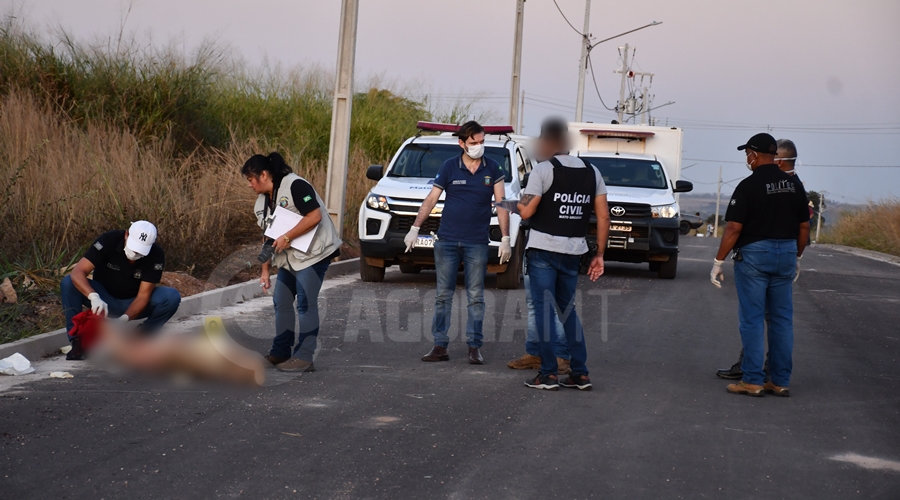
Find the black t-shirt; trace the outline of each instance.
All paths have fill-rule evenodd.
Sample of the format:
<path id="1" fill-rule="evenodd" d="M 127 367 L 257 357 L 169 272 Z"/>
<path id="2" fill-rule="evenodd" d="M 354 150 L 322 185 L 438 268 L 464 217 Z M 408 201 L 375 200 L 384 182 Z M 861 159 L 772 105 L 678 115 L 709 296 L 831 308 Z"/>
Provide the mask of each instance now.
<path id="1" fill-rule="evenodd" d="M 120 299 L 130 299 L 137 296 L 141 282 L 160 283 L 164 267 L 164 251 L 156 242 L 152 245 L 149 255 L 137 260 L 134 264 L 130 263 L 124 252 L 126 230 L 113 230 L 104 233 L 98 237 L 89 249 L 85 252 L 84 257 L 94 264 L 93 279 L 98 282 L 114 297 Z"/>
<path id="2" fill-rule="evenodd" d="M 738 248 L 757 241 L 769 239 L 797 239 L 800 224 L 809 220 L 806 194 L 802 184 L 792 176 L 782 171 L 774 164 L 758 166 L 750 176 L 742 181 L 734 191 L 724 219 L 742 224 L 742 230 L 735 247 Z"/>
<path id="3" fill-rule="evenodd" d="M 290 187 L 293 200 L 296 207 L 301 215 L 305 216 L 320 206 L 317 200 L 315 190 L 309 183 L 302 179 L 295 179 Z"/>
<path id="4" fill-rule="evenodd" d="M 306 216 L 315 209 L 320 208 L 314 188 L 309 183 L 302 179 L 295 179 L 290 187 L 291 194 L 294 205 L 302 216 Z M 277 193 L 280 188 L 281 179 L 278 179 L 274 186 L 273 192 Z M 267 207 L 272 207 L 272 199 L 266 194 L 265 202 Z"/>

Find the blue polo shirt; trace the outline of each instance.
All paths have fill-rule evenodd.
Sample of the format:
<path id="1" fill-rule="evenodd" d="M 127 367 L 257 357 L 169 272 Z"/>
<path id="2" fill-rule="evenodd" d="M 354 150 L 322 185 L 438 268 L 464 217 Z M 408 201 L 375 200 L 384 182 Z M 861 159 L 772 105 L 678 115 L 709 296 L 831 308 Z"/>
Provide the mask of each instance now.
<path id="1" fill-rule="evenodd" d="M 466 168 L 461 155 L 449 159 L 442 164 L 432 184 L 444 190 L 446 194 L 438 236 L 442 240 L 457 242 L 487 244 L 490 240 L 489 233 L 492 208 L 491 204 L 494 192 L 494 185 L 504 181 L 504 174 L 497 162 L 485 156 L 482 157 L 480 166 L 473 174 Z"/>

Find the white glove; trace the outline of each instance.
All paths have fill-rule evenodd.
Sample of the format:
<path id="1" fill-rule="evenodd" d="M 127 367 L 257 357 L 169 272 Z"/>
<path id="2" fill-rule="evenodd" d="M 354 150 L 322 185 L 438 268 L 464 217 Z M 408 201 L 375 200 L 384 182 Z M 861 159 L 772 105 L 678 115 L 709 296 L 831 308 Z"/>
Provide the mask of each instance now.
<path id="1" fill-rule="evenodd" d="M 116 321 L 118 321 L 122 323 L 123 324 L 127 323 L 130 319 L 128 315 L 126 314 L 122 314 L 121 316 L 116 319 Z"/>
<path id="2" fill-rule="evenodd" d="M 108 313 L 108 307 L 107 303 L 103 301 L 100 297 L 98 293 L 94 292 L 90 294 L 86 297 L 90 300 L 91 304 L 91 311 L 96 315 L 102 315 L 106 316 Z"/>
<path id="3" fill-rule="evenodd" d="M 792 283 L 796 283 L 798 280 L 800 273 L 800 259 L 803 257 L 798 255 L 797 260 L 795 276 L 792 282 Z"/>
<path id="4" fill-rule="evenodd" d="M 723 260 L 714 259 L 714 264 L 712 269 L 710 273 L 710 280 L 713 285 L 718 288 L 721 288 L 721 282 L 724 281 L 724 274 L 722 268 Z"/>
<path id="5" fill-rule="evenodd" d="M 420 227 L 412 226 L 407 234 L 404 238 L 404 243 L 406 244 L 406 248 L 405 252 L 410 252 L 414 246 L 417 240 Z"/>
<path id="6" fill-rule="evenodd" d="M 509 236 L 502 236 L 499 248 L 499 252 L 500 264 L 504 264 L 510 260 L 512 253 Z"/>

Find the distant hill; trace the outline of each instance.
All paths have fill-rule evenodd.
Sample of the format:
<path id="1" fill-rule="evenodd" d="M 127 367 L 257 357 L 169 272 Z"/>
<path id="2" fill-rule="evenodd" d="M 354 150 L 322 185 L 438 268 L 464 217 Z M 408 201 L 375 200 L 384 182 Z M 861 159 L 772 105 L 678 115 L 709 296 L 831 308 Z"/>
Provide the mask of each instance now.
<path id="1" fill-rule="evenodd" d="M 716 194 L 712 193 L 684 193 L 680 194 L 679 203 L 681 209 L 681 213 L 688 214 L 694 214 L 699 212 L 701 217 L 705 220 L 715 213 Z M 842 212 L 850 211 L 854 211 L 862 207 L 862 205 L 843 203 L 838 202 L 827 199 L 826 194 L 826 210 L 822 215 L 829 220 L 836 220 Z M 726 193 L 724 191 L 721 195 L 720 206 L 720 216 L 724 217 L 728 202 L 731 196 L 731 192 Z"/>

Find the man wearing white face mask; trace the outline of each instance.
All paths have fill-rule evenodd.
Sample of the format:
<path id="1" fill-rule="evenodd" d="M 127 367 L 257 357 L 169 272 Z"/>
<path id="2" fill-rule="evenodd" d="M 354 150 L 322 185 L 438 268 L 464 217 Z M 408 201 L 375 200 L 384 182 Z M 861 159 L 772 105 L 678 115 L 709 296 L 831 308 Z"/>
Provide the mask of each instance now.
<path id="1" fill-rule="evenodd" d="M 796 262 L 803 253 L 808 238 L 809 220 L 806 195 L 802 186 L 775 164 L 778 144 L 769 134 L 759 133 L 736 149 L 746 152 L 747 163 L 753 174 L 739 183 L 732 196 L 725 216 L 727 223 L 710 275 L 711 283 L 719 289 L 723 279 L 722 264 L 727 255 L 734 251 L 734 277 L 739 303 L 738 312 L 743 350 L 741 381 L 726 388 L 729 393 L 761 396 L 766 392 L 779 396 L 789 396 L 789 385 L 792 369 L 793 327 L 792 284 L 796 271 Z M 768 339 L 769 380 L 764 369 L 765 343 Z M 766 312 L 769 316 L 768 329 L 764 327 Z"/>
<path id="2" fill-rule="evenodd" d="M 790 139 L 777 139 L 777 150 L 774 160 L 774 164 L 778 166 L 780 170 L 793 176 L 794 182 L 798 184 L 800 188 L 803 188 L 803 184 L 796 172 L 796 163 L 798 154 L 795 144 Z M 744 354 L 743 348 L 740 352 L 738 361 L 730 367 L 717 370 L 716 374 L 719 378 L 735 380 L 740 380 L 743 375 L 741 367 Z M 798 256 L 793 282 L 796 283 L 800 274 L 800 257 Z M 766 382 L 769 378 L 768 362 L 766 362 L 764 366 L 764 371 L 766 375 Z M 812 210 L 810 207 L 808 211 L 811 219 L 813 214 Z M 807 237 L 807 247 L 809 244 L 809 237 Z M 769 319 L 767 314 L 767 324 Z"/>
<path id="3" fill-rule="evenodd" d="M 420 207 L 414 225 L 404 239 L 409 252 L 417 240 L 419 228 L 426 220 L 444 191 L 446 196 L 434 249 L 437 289 L 432 330 L 435 347 L 421 359 L 428 362 L 448 360 L 449 330 L 453 297 L 459 265 L 463 264 L 468 305 L 466 333 L 468 349 L 468 363 L 473 364 L 484 364 L 480 350 L 483 340 L 484 298 L 484 279 L 487 268 L 490 237 L 489 233 L 492 210 L 491 198 L 500 201 L 504 198 L 504 174 L 498 163 L 484 155 L 485 129 L 474 120 L 462 125 L 457 133 L 462 150 L 460 156 L 448 159 L 441 167 L 433 182 L 433 188 Z M 502 235 L 499 255 L 501 264 L 508 261 L 511 255 L 509 239 L 509 213 L 499 209 L 497 215 Z"/>
<path id="4" fill-rule="evenodd" d="M 132 319 L 147 318 L 141 326 L 141 331 L 150 333 L 157 330 L 175 314 L 181 301 L 179 292 L 171 287 L 155 286 L 161 281 L 165 259 L 163 249 L 156 243 L 157 231 L 154 225 L 146 221 L 133 222 L 128 230 L 114 230 L 101 234 L 86 252 L 69 275 L 62 280 L 60 287 L 62 303 L 65 315 L 67 332 L 72 332 L 73 318 L 87 306 L 95 314 L 113 318 L 124 323 Z M 67 355 L 68 360 L 80 360 L 84 358 L 79 337 L 69 337 L 73 348 Z M 93 279 L 88 279 L 88 275 L 93 272 Z"/>

